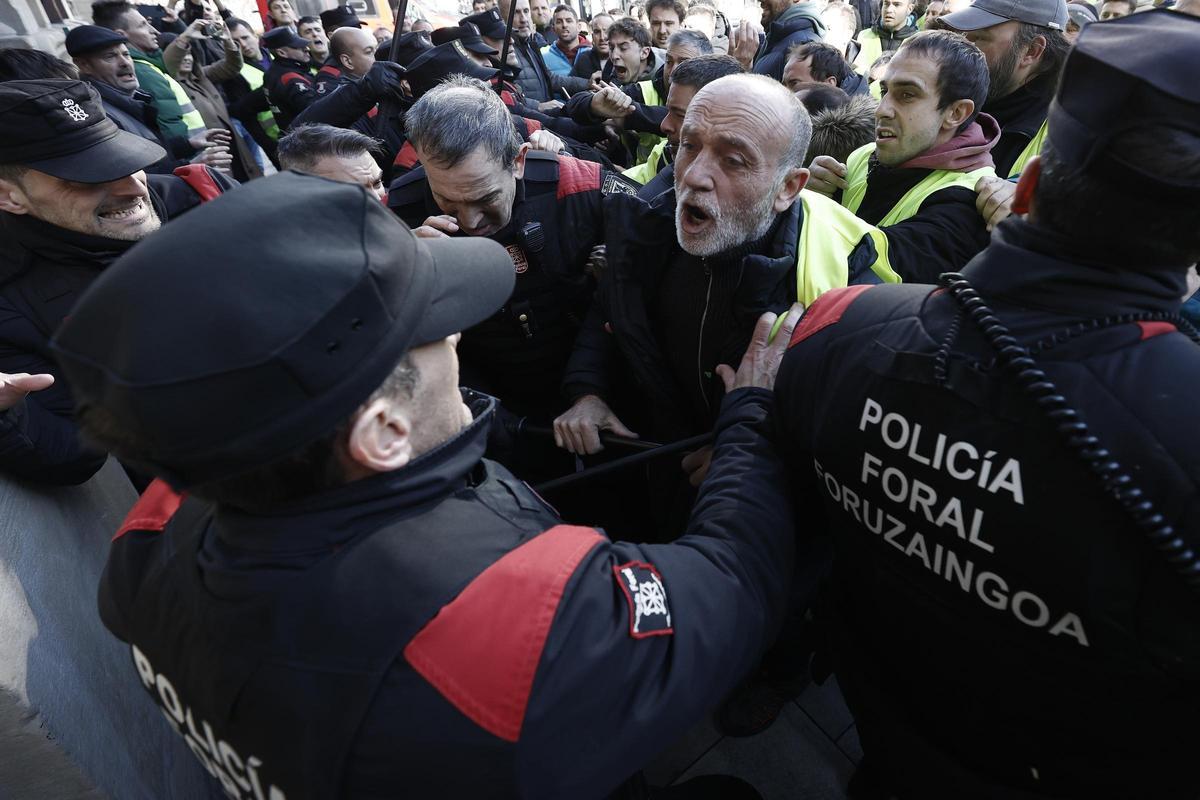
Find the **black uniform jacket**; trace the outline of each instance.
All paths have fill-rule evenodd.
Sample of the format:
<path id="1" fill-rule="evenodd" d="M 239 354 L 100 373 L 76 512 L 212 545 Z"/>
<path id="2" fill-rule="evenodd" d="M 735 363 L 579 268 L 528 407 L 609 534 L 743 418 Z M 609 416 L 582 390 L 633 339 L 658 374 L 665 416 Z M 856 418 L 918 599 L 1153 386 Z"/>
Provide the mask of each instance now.
<path id="1" fill-rule="evenodd" d="M 595 284 L 586 268 L 593 246 L 602 243 L 610 199 L 631 196 L 637 188 L 618 174 L 605 171 L 596 163 L 539 152 L 528 152 L 523 179 L 519 180 L 510 224 L 489 237 L 508 248 L 518 277 L 510 301 L 489 319 L 465 332 L 458 348 L 466 384 L 499 397 L 507 409 L 521 415 L 532 414 L 547 422 L 565 407 L 559 386 L 576 333 L 590 304 Z M 441 214 L 420 166 L 393 182 L 389 190 L 389 205 L 410 227 L 418 227 L 429 216 Z"/>
<path id="2" fill-rule="evenodd" d="M 286 131 L 291 125 L 296 116 L 315 101 L 319 96 L 314 89 L 314 83 L 308 64 L 293 59 L 275 58 L 264 77 L 263 87 L 275 120 L 281 131 Z"/>
<path id="3" fill-rule="evenodd" d="M 730 395 L 722 418 L 715 455 L 686 537 L 668 547 L 611 542 L 596 529 L 563 525 L 532 491 L 496 463 L 481 459 L 491 412 L 483 412 L 467 430 L 405 467 L 320 494 L 270 515 L 254 516 L 189 500 L 175 512 L 179 499 L 154 483 L 115 540 L 99 592 L 104 624 L 128 644 L 146 689 L 235 798 L 601 798 L 688 728 L 753 665 L 780 620 L 791 569 L 793 533 L 781 466 L 766 437 L 770 393 L 751 388 Z"/>
<path id="4" fill-rule="evenodd" d="M 996 366 L 996 353 L 947 291 L 918 286 L 891 285 L 834 290 L 818 299 L 796 330 L 776 386 L 784 447 L 813 526 L 832 533 L 835 556 L 831 596 L 835 670 L 855 717 L 866 757 L 887 772 L 888 789 L 904 797 L 1196 798 L 1200 792 L 1194 757 L 1200 745 L 1200 601 L 1172 571 L 1010 372 Z M 1179 309 L 1186 271 L 1140 263 L 1125 254 L 1080 255 L 1078 242 L 1051 235 L 1012 217 L 963 272 L 1100 441 L 1193 550 L 1200 544 L 1200 429 L 1192 421 L 1200 384 L 1200 349 L 1170 323 L 1120 315 L 1170 315 Z M 1077 323 L 1109 317 L 1095 329 Z"/>
<path id="5" fill-rule="evenodd" d="M 22 403 L 0 414 L 0 471 L 33 480 L 52 483 L 82 483 L 103 464 L 104 454 L 80 448 L 77 429 L 72 419 L 73 405 L 70 389 L 52 357 L 49 344 L 51 336 L 92 281 L 134 243 L 74 233 L 28 215 L 0 214 L 0 373 L 50 373 L 57 379 L 50 388 L 28 395 Z M 198 204 L 202 198 L 192 184 L 177 176 L 149 175 L 148 186 L 152 205 L 164 223 Z M 191 166 L 180 170 L 212 196 L 234 185 L 229 179 L 205 167 Z"/>
<path id="6" fill-rule="evenodd" d="M 653 74 L 651 79 L 659 96 L 660 103 L 648 105 L 639 82 L 624 85 L 622 89 L 634 101 L 633 112 L 622 119 L 622 125 L 625 130 L 662 136 L 661 124 L 667 113 L 666 105 L 667 92 L 662 80 L 663 71 L 660 66 Z M 604 120 L 593 115 L 590 106 L 593 94 L 589 92 L 579 92 L 563 105 L 562 113 L 581 125 L 590 126 L 601 124 Z"/>

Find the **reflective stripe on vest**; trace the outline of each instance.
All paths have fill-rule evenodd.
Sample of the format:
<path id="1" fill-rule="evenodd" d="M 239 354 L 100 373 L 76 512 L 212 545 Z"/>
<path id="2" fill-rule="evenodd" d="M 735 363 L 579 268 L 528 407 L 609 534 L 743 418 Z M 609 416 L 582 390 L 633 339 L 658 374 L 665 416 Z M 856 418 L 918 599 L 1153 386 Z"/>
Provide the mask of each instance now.
<path id="1" fill-rule="evenodd" d="M 257 91 L 262 87 L 265 75 L 262 71 L 247 63 L 243 63 L 240 74 L 250 87 L 251 91 Z M 280 131 L 271 111 L 267 110 L 258 113 L 256 117 L 265 134 L 274 141 L 280 137 Z"/>
<path id="2" fill-rule="evenodd" d="M 207 127 L 200 114 L 195 108 L 185 90 L 176 80 L 153 63 L 147 60 L 142 62 L 152 68 L 165 78 L 181 111 L 181 118 L 187 129 L 190 137 L 203 132 Z"/>
<path id="3" fill-rule="evenodd" d="M 648 157 L 644 163 L 633 166 L 623 171 L 624 175 L 640 184 L 645 185 L 661 171 L 665 159 L 664 155 L 668 140 L 663 139 L 651 150 Z"/>
<path id="4" fill-rule="evenodd" d="M 647 162 L 653 151 L 660 143 L 665 142 L 663 137 L 649 133 L 638 133 L 637 138 L 638 144 L 636 156 L 636 165 L 641 165 Z M 652 80 L 645 80 L 637 83 L 641 91 L 644 105 L 653 106 L 661 106 L 663 102 L 656 89 Z"/>
<path id="5" fill-rule="evenodd" d="M 1019 177 L 1021 173 L 1027 164 L 1034 156 L 1039 155 L 1047 134 L 1047 122 L 1043 122 L 1039 129 L 1031 140 L 1018 157 L 1007 177 L 1012 178 Z"/>
<path id="6" fill-rule="evenodd" d="M 915 216 L 926 199 L 936 192 L 950 187 L 962 187 L 974 191 L 977 180 L 983 176 L 996 176 L 993 167 L 985 167 L 968 172 L 961 172 L 945 170 L 934 170 L 905 193 L 888 213 L 876 224 L 880 227 L 893 225 Z M 843 191 L 842 205 L 856 214 L 867 191 L 869 160 L 877 145 L 869 143 L 851 153 L 847 160 L 847 189 Z"/>
<path id="7" fill-rule="evenodd" d="M 875 259 L 870 265 L 871 271 L 884 283 L 901 283 L 901 277 L 890 267 L 888 239 L 882 230 L 865 222 L 831 199 L 810 190 L 802 190 L 800 196 L 803 212 L 803 222 L 796 250 L 796 299 L 807 308 L 822 294 L 828 290 L 847 286 L 849 281 L 849 259 L 865 236 L 870 238 L 875 248 Z M 780 315 L 772 330 L 772 337 L 782 324 L 784 316 Z"/>
<path id="8" fill-rule="evenodd" d="M 854 60 L 853 65 L 856 70 L 866 77 L 872 64 L 883 54 L 882 43 L 877 33 L 871 28 L 862 30 L 857 38 L 860 45 L 860 49 Z"/>

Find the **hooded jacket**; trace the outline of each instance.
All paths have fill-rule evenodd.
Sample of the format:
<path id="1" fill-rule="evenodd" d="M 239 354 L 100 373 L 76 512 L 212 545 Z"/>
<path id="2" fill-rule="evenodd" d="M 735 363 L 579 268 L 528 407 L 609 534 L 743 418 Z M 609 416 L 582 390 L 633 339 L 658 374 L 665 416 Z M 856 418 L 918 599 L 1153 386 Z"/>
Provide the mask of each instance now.
<path id="1" fill-rule="evenodd" d="M 826 28 L 820 17 L 820 5 L 815 2 L 801 2 L 790 6 L 786 11 L 770 24 L 755 56 L 752 72 L 769 76 L 780 82 L 787 57 L 787 52 L 794 44 L 821 40 Z"/>

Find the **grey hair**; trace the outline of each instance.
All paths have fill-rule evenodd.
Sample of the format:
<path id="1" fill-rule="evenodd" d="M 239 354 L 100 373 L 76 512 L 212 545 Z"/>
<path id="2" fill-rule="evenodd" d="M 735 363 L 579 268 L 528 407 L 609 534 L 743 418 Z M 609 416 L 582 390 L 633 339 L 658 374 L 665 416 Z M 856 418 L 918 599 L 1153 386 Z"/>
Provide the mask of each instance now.
<path id="1" fill-rule="evenodd" d="M 425 94 L 407 112 L 405 121 L 408 137 L 423 161 L 452 166 L 481 147 L 506 169 L 512 167 L 520 150 L 521 142 L 506 106 L 496 93 L 482 81 L 461 75 L 453 75 Z"/>
<path id="2" fill-rule="evenodd" d="M 714 52 L 712 44 L 706 35 L 701 32 L 682 28 L 671 35 L 666 43 L 668 49 L 677 45 L 689 46 L 695 49 L 702 55 L 708 55 Z"/>
<path id="3" fill-rule="evenodd" d="M 303 124 L 292 128 L 278 143 L 278 158 L 282 169 L 309 172 L 322 160 L 327 157 L 350 158 L 365 152 L 372 155 L 381 151 L 382 142 L 352 129 L 340 128 L 325 124 Z"/>

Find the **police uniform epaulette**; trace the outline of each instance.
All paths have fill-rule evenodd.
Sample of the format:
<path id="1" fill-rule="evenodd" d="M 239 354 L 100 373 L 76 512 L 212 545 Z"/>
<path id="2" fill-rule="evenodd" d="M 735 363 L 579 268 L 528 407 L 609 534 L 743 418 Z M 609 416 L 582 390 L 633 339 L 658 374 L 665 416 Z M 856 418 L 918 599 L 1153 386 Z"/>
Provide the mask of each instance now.
<path id="1" fill-rule="evenodd" d="M 427 182 L 423 167 L 419 166 L 397 177 L 388 187 L 388 208 L 396 208 L 410 205 L 424 200 L 426 194 Z"/>
<path id="2" fill-rule="evenodd" d="M 527 182 L 538 182 L 557 183 L 559 176 L 559 164 L 557 155 L 541 151 L 531 151 L 527 151 L 523 180 Z"/>

